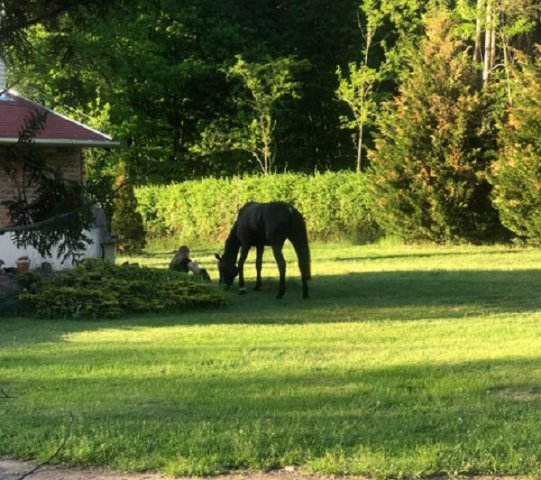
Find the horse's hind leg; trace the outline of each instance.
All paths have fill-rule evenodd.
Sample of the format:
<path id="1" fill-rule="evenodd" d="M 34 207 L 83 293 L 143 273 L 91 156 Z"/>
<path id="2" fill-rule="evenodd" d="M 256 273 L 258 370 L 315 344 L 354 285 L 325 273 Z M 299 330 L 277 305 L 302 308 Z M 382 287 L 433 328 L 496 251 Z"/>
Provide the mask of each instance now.
<path id="1" fill-rule="evenodd" d="M 262 262 L 264 247 L 263 245 L 256 247 L 257 256 L 256 257 L 256 284 L 254 290 L 259 291 L 261 288 L 261 278 Z"/>
<path id="2" fill-rule="evenodd" d="M 279 282 L 279 288 L 277 296 L 278 299 L 282 298 L 285 292 L 285 280 L 286 264 L 285 259 L 282 253 L 282 245 L 273 245 L 272 247 L 274 256 L 279 270 L 280 279 Z"/>

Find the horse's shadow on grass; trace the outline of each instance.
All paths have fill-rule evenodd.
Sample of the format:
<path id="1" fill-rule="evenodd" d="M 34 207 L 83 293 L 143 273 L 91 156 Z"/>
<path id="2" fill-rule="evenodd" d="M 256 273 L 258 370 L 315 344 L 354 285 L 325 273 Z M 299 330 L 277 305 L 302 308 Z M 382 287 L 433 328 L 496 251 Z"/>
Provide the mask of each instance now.
<path id="1" fill-rule="evenodd" d="M 251 323 L 323 323 L 340 321 L 341 311 L 352 321 L 395 320 L 416 320 L 424 318 L 451 318 L 492 314 L 537 312 L 541 309 L 541 270 L 533 269 L 517 271 L 494 270 L 434 271 L 401 271 L 354 273 L 343 275 L 315 276 L 310 286 L 310 299 L 303 301 L 300 297 L 300 283 L 295 277 L 289 280 L 286 297 L 279 301 L 274 299 L 275 279 L 267 279 L 262 292 L 251 292 L 247 295 L 233 300 L 233 308 L 236 314 L 252 311 L 255 315 Z"/>

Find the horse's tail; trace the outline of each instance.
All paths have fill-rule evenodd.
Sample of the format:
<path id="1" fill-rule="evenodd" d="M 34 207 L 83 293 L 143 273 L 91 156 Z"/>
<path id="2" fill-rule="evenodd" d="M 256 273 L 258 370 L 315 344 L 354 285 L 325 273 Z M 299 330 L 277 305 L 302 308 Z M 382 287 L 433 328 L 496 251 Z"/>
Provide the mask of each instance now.
<path id="1" fill-rule="evenodd" d="M 311 280 L 311 266 L 310 251 L 308 242 L 308 238 L 306 226 L 304 219 L 301 213 L 295 209 L 292 208 L 292 220 L 290 240 L 296 252 L 298 258 L 299 268 L 303 277 L 307 280 Z"/>

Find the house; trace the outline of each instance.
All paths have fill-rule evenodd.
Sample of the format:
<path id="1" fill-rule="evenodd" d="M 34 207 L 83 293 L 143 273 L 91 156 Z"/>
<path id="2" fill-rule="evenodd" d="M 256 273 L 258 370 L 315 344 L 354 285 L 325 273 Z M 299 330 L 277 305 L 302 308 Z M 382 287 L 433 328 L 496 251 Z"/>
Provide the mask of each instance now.
<path id="1" fill-rule="evenodd" d="M 0 148 L 18 142 L 19 135 L 27 119 L 43 108 L 47 113 L 45 124 L 33 141 L 41 150 L 49 165 L 60 168 L 65 178 L 80 182 L 84 182 L 84 150 L 90 148 L 111 148 L 118 145 L 109 136 L 55 112 L 37 103 L 6 89 L 5 84 L 5 67 L 0 59 Z M 4 261 L 4 267 L 15 266 L 16 259 L 22 256 L 29 257 L 32 267 L 36 267 L 45 261 L 53 265 L 53 269 L 66 267 L 54 255 L 50 258 L 43 258 L 33 249 L 20 250 L 13 243 L 11 236 L 7 233 L 0 236 L 0 259 Z M 88 232 L 93 241 L 84 253 L 85 257 L 102 258 L 110 236 L 106 229 L 105 221 Z M 1 202 L 15 199 L 17 195 L 16 187 L 7 173 L 0 168 L 0 226 L 8 226 L 7 210 Z"/>

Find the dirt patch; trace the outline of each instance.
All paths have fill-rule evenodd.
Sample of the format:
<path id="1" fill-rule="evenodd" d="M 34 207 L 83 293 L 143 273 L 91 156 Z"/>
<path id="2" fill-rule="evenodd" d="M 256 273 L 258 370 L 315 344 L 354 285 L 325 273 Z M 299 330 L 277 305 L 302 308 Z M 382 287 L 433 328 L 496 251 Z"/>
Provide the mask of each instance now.
<path id="1" fill-rule="evenodd" d="M 535 388 L 521 388 L 503 387 L 501 388 L 492 390 L 490 393 L 497 396 L 510 400 L 517 402 L 533 402 L 541 400 L 541 389 Z"/>
<path id="2" fill-rule="evenodd" d="M 311 474 L 290 468 L 268 472 L 247 471 L 242 473 L 201 478 L 197 477 L 170 477 L 156 473 L 131 473 L 114 471 L 103 468 L 90 467 L 92 468 L 73 467 L 63 465 L 59 466 L 44 466 L 24 479 L 31 480 L 173 480 L 232 480 L 367 480 L 366 477 L 356 476 L 344 476 L 317 474 Z M 36 467 L 37 463 L 4 459 L 0 459 L 0 480 L 18 480 Z M 465 480 L 527 480 L 528 477 L 510 476 L 461 476 L 457 478 Z M 457 477 L 438 477 L 430 480 L 449 480 Z"/>
<path id="3" fill-rule="evenodd" d="M 130 473 L 116 472 L 100 468 L 87 468 L 60 466 L 44 466 L 25 478 L 29 480 L 164 480 L 168 478 L 158 474 L 134 474 Z M 30 472 L 36 467 L 36 463 L 10 460 L 0 460 L 0 480 L 16 480 Z"/>
<path id="4" fill-rule="evenodd" d="M 174 478 L 155 473 L 131 473 L 114 471 L 103 468 L 89 468 L 62 466 L 50 466 L 46 465 L 25 478 L 29 480 L 170 480 Z M 329 475 L 312 475 L 292 469 L 287 469 L 268 472 L 245 472 L 237 474 L 223 475 L 208 478 L 212 480 L 332 480 L 346 477 L 337 477 Z M 17 480 L 36 467 L 37 463 L 12 460 L 0 460 L 0 480 Z M 173 477 L 177 480 L 203 480 L 196 477 Z M 363 480 L 362 477 L 347 477 L 354 479 Z"/>

